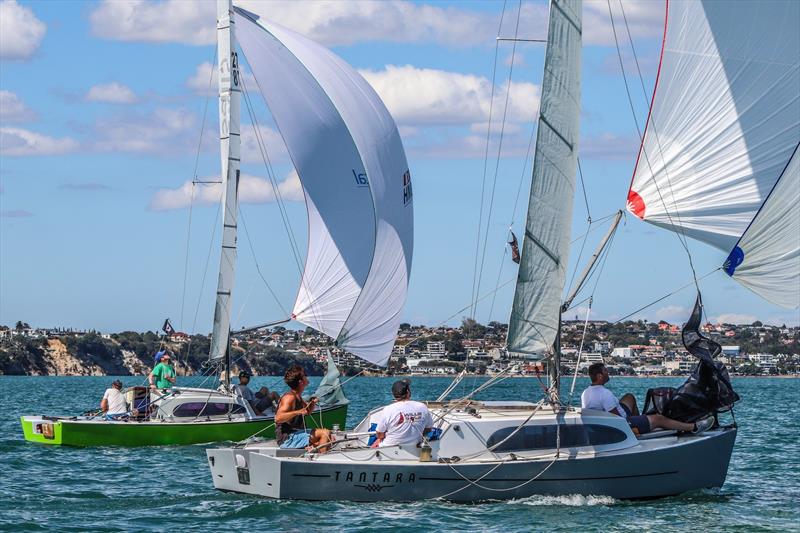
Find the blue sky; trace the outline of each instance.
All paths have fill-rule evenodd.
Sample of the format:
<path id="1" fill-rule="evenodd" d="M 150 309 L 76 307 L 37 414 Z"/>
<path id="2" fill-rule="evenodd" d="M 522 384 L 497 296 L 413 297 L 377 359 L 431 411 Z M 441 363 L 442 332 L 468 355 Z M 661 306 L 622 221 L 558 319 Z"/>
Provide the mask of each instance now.
<path id="1" fill-rule="evenodd" d="M 214 52 L 214 2 L 165 1 L 59 2 L 1 0 L 0 31 L 0 325 L 22 320 L 40 326 L 63 326 L 108 331 L 157 329 L 166 316 L 182 331 L 210 332 L 218 255 L 217 189 L 196 185 L 190 223 L 189 203 L 198 145 L 197 177 L 212 180 L 218 173 L 216 102 L 208 83 Z M 348 2 L 242 2 L 242 6 L 323 42 L 366 76 L 395 116 L 405 145 L 415 185 L 415 252 L 405 320 L 414 323 L 458 322 L 470 300 L 493 63 L 503 2 Z M 584 7 L 583 105 L 581 162 L 594 220 L 623 208 L 639 141 L 620 72 L 606 2 L 587 1 Z M 278 209 L 266 185 L 264 167 L 257 156 L 249 118 L 243 118 L 243 172 L 248 178 L 241 208 L 246 234 L 241 229 L 233 325 L 239 327 L 283 318 L 293 302 L 299 278 Z M 521 234 L 531 166 L 525 156 L 537 110 L 544 49 L 542 44 L 517 44 L 510 96 L 481 292 L 488 293 L 516 275 L 515 266 L 503 252 L 509 223 Z M 676 236 L 628 216 L 620 228 L 594 296 L 593 319 L 617 319 L 689 282 L 692 274 Z M 623 51 L 639 123 L 644 123 L 663 30 L 663 1 L 624 2 L 646 89 L 641 89 L 629 45 Z M 701 281 L 708 316 L 713 320 L 798 324 L 798 311 L 774 307 L 718 272 Z M 305 214 L 296 179 L 263 103 L 255 108 L 287 202 L 293 230 L 304 248 Z M 636 315 L 639 319 L 681 321 L 687 317 L 695 295 L 687 289 Z M 524 2 L 520 12 L 519 37 L 544 38 L 547 9 L 545 2 Z M 478 306 L 477 320 L 508 320 L 513 284 L 508 284 Z M 505 97 L 512 52 L 511 42 L 499 45 L 495 91 L 495 120 Z M 725 254 L 699 243 L 690 243 L 698 273 L 705 274 L 721 264 Z M 586 210 L 581 193 L 575 199 L 573 233 L 577 237 L 586 230 Z M 513 36 L 519 4 L 507 2 L 501 36 Z M 258 274 L 256 263 L 279 298 L 275 302 Z M 494 122 L 490 153 L 496 154 L 499 123 Z M 593 248 L 605 227 L 593 232 L 586 248 Z M 516 213 L 511 213 L 522 177 L 522 195 Z M 488 160 L 490 185 L 496 158 Z M 618 26 L 624 44 L 628 43 L 624 26 Z M 570 259 L 577 260 L 579 241 Z M 613 3 L 619 25 L 619 3 Z"/>

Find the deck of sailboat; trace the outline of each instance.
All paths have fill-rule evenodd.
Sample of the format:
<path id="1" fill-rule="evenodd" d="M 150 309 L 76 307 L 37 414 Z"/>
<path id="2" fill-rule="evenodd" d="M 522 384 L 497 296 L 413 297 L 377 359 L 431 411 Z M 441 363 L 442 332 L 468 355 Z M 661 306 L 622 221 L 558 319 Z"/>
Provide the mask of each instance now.
<path id="1" fill-rule="evenodd" d="M 660 497 L 706 487 L 720 487 L 724 481 L 736 433 L 736 428 L 723 428 L 698 434 L 679 434 L 669 431 L 655 432 L 640 439 L 633 434 L 622 417 L 594 410 L 544 408 L 522 402 L 476 402 L 464 410 L 446 412 L 451 406 L 435 404 L 431 410 L 443 430 L 441 439 L 430 442 L 432 459 L 426 462 L 419 446 L 413 444 L 373 448 L 368 445 L 368 426 L 379 410 L 374 411 L 352 431 L 336 433 L 340 442 L 328 453 L 310 453 L 303 450 L 282 450 L 272 441 L 253 443 L 242 447 L 209 449 L 207 453 L 215 487 L 221 490 L 254 494 L 274 498 L 370 501 L 385 500 L 403 501 L 438 498 L 460 501 L 476 501 L 528 496 L 534 494 L 593 494 L 624 498 Z M 563 433 L 563 446 L 537 448 L 535 435 L 525 442 L 534 443 L 530 449 L 493 450 L 502 439 L 491 439 L 494 433 L 506 427 L 504 435 L 529 428 L 556 427 Z M 570 428 L 582 430 L 587 428 L 588 439 L 601 426 L 623 434 L 620 441 L 569 443 Z"/>

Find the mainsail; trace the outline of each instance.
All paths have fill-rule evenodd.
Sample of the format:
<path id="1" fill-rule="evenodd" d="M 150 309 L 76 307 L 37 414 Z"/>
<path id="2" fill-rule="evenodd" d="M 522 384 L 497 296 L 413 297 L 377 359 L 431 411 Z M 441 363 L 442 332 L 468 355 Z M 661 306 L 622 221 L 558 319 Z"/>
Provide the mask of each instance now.
<path id="1" fill-rule="evenodd" d="M 509 327 L 508 351 L 532 355 L 540 355 L 552 349 L 558 333 L 561 303 L 567 268 L 578 150 L 580 103 L 581 35 L 581 13 L 582 5 L 580 0 L 552 0 L 550 6 L 548 38 L 530 196 L 520 264 Z"/>
<path id="2" fill-rule="evenodd" d="M 798 177 L 797 147 L 800 137 L 800 1 L 761 2 L 744 0 L 731 2 L 668 0 L 662 56 L 645 132 L 628 197 L 628 210 L 643 220 L 712 245 L 729 254 L 725 270 L 744 285 L 774 303 L 790 307 L 800 306 L 800 211 L 797 207 Z"/>
<path id="3" fill-rule="evenodd" d="M 293 318 L 336 339 L 338 346 L 372 363 L 386 365 L 395 339 L 409 281 L 413 242 L 413 209 L 411 181 L 405 154 L 395 122 L 374 90 L 355 70 L 330 51 L 307 38 L 237 7 L 237 38 L 258 83 L 258 88 L 270 109 L 303 185 L 308 214 L 308 249 L 306 262 L 293 312 Z"/>

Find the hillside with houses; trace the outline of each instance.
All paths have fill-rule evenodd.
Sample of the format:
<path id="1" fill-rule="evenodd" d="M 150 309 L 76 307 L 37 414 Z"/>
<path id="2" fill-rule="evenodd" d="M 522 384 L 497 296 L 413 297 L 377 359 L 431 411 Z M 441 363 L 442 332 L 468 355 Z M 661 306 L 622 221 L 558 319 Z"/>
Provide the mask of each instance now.
<path id="1" fill-rule="evenodd" d="M 495 374 L 501 372 L 531 376 L 542 371 L 535 361 L 508 352 L 505 348 L 507 325 L 497 322 L 484 325 L 466 317 L 459 327 L 401 324 L 390 363 L 387 369 L 375 367 L 336 347 L 332 339 L 310 328 L 295 330 L 280 326 L 260 331 L 232 335 L 231 354 L 234 370 L 245 369 L 256 375 L 277 375 L 292 362 L 299 362 L 313 375 L 322 375 L 329 353 L 343 373 L 438 375 L 454 374 L 463 370 L 477 374 Z M 207 373 L 210 336 L 171 332 L 168 336 L 152 332 L 105 333 L 58 328 L 38 328 L 19 321 L 15 326 L 0 326 L 0 375 L 145 375 L 151 370 L 154 353 L 166 348 L 174 354 L 179 374 L 187 375 Z M 665 322 L 631 321 L 621 322 L 565 320 L 562 325 L 562 371 L 585 373 L 590 363 L 602 361 L 617 375 L 684 375 L 690 373 L 696 362 L 681 343 L 681 325 Z M 735 375 L 797 375 L 800 370 L 800 328 L 768 325 L 757 321 L 748 325 L 706 323 L 702 332 L 722 345 L 721 359 Z"/>

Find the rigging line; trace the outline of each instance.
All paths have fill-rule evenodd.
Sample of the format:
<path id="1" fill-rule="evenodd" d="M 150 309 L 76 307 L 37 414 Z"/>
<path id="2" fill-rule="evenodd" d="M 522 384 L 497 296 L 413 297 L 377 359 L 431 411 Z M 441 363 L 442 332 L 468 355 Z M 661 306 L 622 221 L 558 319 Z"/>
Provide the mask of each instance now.
<path id="1" fill-rule="evenodd" d="M 211 95 L 207 93 L 204 104 L 204 108 L 200 131 L 195 157 L 192 182 L 187 228 L 186 248 L 185 255 L 183 281 L 180 310 L 179 328 L 183 329 L 183 321 L 185 310 L 186 293 L 188 274 L 190 250 L 191 228 L 192 223 L 194 192 L 198 174 L 199 160 L 205 128 L 207 120 L 208 106 Z M 209 77 L 208 88 L 212 87 L 214 69 L 213 67 L 216 63 L 217 55 L 217 51 L 215 47 Z"/>
<path id="2" fill-rule="evenodd" d="M 570 241 L 570 246 L 582 239 L 588 234 L 592 233 L 602 227 L 601 224 L 612 218 L 616 215 L 618 211 L 614 211 L 614 212 L 599 219 L 593 221 L 592 228 L 587 230 L 586 232 L 575 237 Z"/>
<path id="3" fill-rule="evenodd" d="M 495 41 L 495 50 L 492 73 L 489 114 L 487 127 L 486 142 L 484 157 L 484 165 L 481 186 L 479 217 L 477 228 L 475 255 L 473 274 L 473 280 L 470 301 L 476 300 L 476 285 L 480 244 L 483 222 L 483 212 L 489 147 L 491 135 L 491 129 L 497 65 L 497 61 L 499 50 L 499 41 Z M 507 0 L 504 0 L 497 35 L 499 38 L 501 32 L 507 3 Z M 474 310 L 475 304 L 470 305 L 470 316 L 474 319 Z"/>
<path id="4" fill-rule="evenodd" d="M 299 263 L 299 247 L 297 247 L 295 236 L 289 220 L 288 215 L 280 190 L 270 158 L 263 140 L 249 93 L 243 80 L 242 86 L 247 110 L 250 117 L 255 137 L 265 168 L 279 211 L 289 242 L 291 250 L 295 260 L 299 272 L 302 273 L 302 268 Z"/>
<path id="5" fill-rule="evenodd" d="M 446 324 L 450 320 L 454 318 L 461 313 L 469 309 L 473 306 L 473 302 L 471 302 L 448 317 L 438 323 L 437 323 L 432 326 L 437 327 Z M 503 283 L 494 291 L 489 292 L 480 297 L 477 301 L 478 302 L 482 301 L 490 296 L 495 292 L 500 289 L 506 286 L 516 280 L 516 276 L 508 279 Z M 410 344 L 428 335 L 420 335 L 407 342 Z"/>
<path id="6" fill-rule="evenodd" d="M 533 145 L 534 138 L 537 130 L 535 117 L 532 125 L 531 132 L 525 158 L 523 162 L 523 167 L 518 186 L 509 227 L 513 226 L 516 218 L 516 213 L 521 193 L 522 185 L 524 183 L 526 174 L 527 167 Z"/>
<path id="7" fill-rule="evenodd" d="M 487 322 L 491 321 L 492 314 L 496 299 L 498 288 L 503 271 L 506 259 L 508 252 L 508 246 L 506 245 L 502 254 L 500 266 L 492 298 Z"/>
<path id="8" fill-rule="evenodd" d="M 577 159 L 577 165 L 579 173 L 580 181 L 586 208 L 587 214 L 587 221 L 591 227 L 592 219 L 590 212 L 588 198 L 587 194 L 581 165 L 579 156 Z"/>
<path id="9" fill-rule="evenodd" d="M 512 46 L 511 63 L 509 71 L 503 113 L 500 127 L 496 163 L 493 176 L 488 212 L 486 222 L 486 231 L 484 237 L 483 248 L 480 267 L 477 279 L 477 287 L 476 294 L 479 294 L 482 280 L 482 276 L 484 268 L 493 208 L 500 163 L 502 147 L 504 138 L 504 132 L 510 98 L 511 86 L 514 68 L 514 61 L 516 50 L 516 41 Z M 521 17 L 521 8 L 522 2 L 519 0 L 518 9 L 515 31 L 515 36 L 517 35 Z M 475 311 L 477 313 L 477 303 Z"/>
<path id="10" fill-rule="evenodd" d="M 651 302 L 631 313 L 613 322 L 612 324 L 616 324 L 650 307 L 692 285 L 702 280 L 721 269 L 723 267 L 718 267 L 700 277 L 692 280 L 667 294 Z"/>
<path id="11" fill-rule="evenodd" d="M 240 206 L 239 215 L 242 221 L 242 224 L 249 247 L 254 260 L 257 271 L 261 279 L 277 304 L 285 315 L 289 315 L 288 311 L 286 310 L 263 274 L 260 265 L 256 256 L 246 223 L 243 211 Z"/>
<path id="12" fill-rule="evenodd" d="M 243 78 L 242 80 L 242 86 L 244 90 L 246 105 L 252 121 L 257 141 L 273 191 L 277 201 L 283 222 L 290 244 L 293 255 L 300 277 L 300 288 L 304 289 L 308 297 L 310 310 L 316 325 L 320 322 L 316 309 L 317 305 L 315 300 L 311 297 L 311 293 L 306 283 L 303 273 L 304 268 L 301 265 L 299 247 L 292 227 L 289 218 L 288 211 L 283 200 L 266 147 L 262 137 L 254 109 L 250 100 L 249 92 Z M 263 93 L 257 78 L 254 76 L 259 92 Z"/>
<path id="13" fill-rule="evenodd" d="M 578 256 L 574 266 L 572 274 L 568 285 L 564 286 L 571 289 L 573 285 L 577 270 L 580 264 L 585 247 L 586 243 L 587 243 L 589 234 L 591 230 L 592 224 L 590 220 L 587 231 L 584 235 L 583 241 L 582 241 Z"/>
<path id="14" fill-rule="evenodd" d="M 196 185 L 193 180 L 191 188 L 190 199 L 187 227 L 186 245 L 184 265 L 184 270 L 182 291 L 181 300 L 180 313 L 179 328 L 183 331 L 183 322 L 185 307 L 187 282 L 188 278 L 189 259 L 190 253 L 191 232 L 193 209 L 193 205 L 195 189 Z"/>
<path id="15" fill-rule="evenodd" d="M 618 0 L 625 25 L 637 71 L 645 102 L 647 106 L 647 93 L 645 87 L 644 81 L 634 43 L 624 9 L 622 0 Z M 681 224 L 681 232 L 685 234 L 682 226 L 682 222 L 675 198 L 674 191 L 666 164 L 664 163 L 663 168 L 669 187 L 673 205 L 676 209 L 675 210 L 676 217 Z M 652 129 L 663 164 L 666 160 L 664 152 L 657 130 L 655 119 L 651 114 L 649 118 L 652 125 Z M 690 266 L 692 262 L 690 255 Z"/>
<path id="16" fill-rule="evenodd" d="M 648 97 L 639 63 L 634 44 L 627 19 L 624 8 L 622 0 L 618 0 L 625 25 L 631 48 L 636 66 L 643 95 L 646 106 L 648 103 Z"/>
<path id="17" fill-rule="evenodd" d="M 196 325 L 200 307 L 202 300 L 203 292 L 210 262 L 217 228 L 218 224 L 214 223 L 213 226 L 211 238 L 201 281 L 199 294 L 192 325 L 192 332 L 196 331 Z M 215 221 L 219 219 L 221 207 L 222 207 L 222 189 L 220 189 L 220 198 L 218 202 L 217 212 L 214 218 Z"/>
<path id="18" fill-rule="evenodd" d="M 619 44 L 610 0 L 607 0 L 608 9 L 619 62 L 629 104 L 634 120 L 635 125 L 641 144 L 641 152 L 644 156 L 652 177 L 655 175 L 650 159 L 644 147 L 644 136 L 639 124 L 624 67 L 621 50 Z M 661 192 L 660 188 L 656 180 L 652 180 L 665 211 L 665 213 L 673 226 L 680 228 L 680 231 L 674 232 L 685 251 L 687 255 L 689 263 L 695 282 L 697 282 L 697 277 L 686 235 L 684 230 L 681 224 L 675 224 Z M 671 188 L 671 183 L 667 174 L 667 181 Z M 699 291 L 699 285 L 696 284 Z"/>

